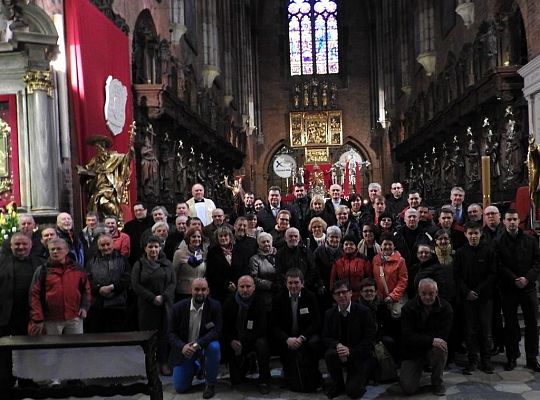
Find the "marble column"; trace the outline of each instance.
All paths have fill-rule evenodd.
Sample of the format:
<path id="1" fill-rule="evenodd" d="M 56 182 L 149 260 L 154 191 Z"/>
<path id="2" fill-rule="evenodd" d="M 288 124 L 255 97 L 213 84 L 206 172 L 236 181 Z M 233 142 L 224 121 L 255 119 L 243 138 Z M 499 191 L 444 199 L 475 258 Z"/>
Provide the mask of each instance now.
<path id="1" fill-rule="evenodd" d="M 51 97 L 53 87 L 49 71 L 34 70 L 36 71 L 28 71 L 24 77 L 27 87 L 29 151 L 30 158 L 28 161 L 30 168 L 31 213 L 49 215 L 56 214 L 59 206 L 58 179 L 59 164 L 58 151 L 50 118 L 52 114 L 51 103 Z"/>

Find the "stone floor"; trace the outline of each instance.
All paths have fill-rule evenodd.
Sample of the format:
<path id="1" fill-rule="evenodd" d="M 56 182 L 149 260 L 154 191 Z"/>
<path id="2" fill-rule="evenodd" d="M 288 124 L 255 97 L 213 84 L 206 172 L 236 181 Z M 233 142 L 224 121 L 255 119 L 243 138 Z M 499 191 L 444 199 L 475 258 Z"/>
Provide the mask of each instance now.
<path id="1" fill-rule="evenodd" d="M 476 400 L 484 399 L 493 400 L 540 400 L 540 375 L 524 368 L 525 358 L 518 359 L 518 367 L 513 371 L 504 371 L 503 365 L 506 360 L 502 354 L 493 358 L 496 373 L 489 375 L 477 370 L 473 375 L 467 376 L 462 374 L 460 365 L 452 364 L 444 375 L 444 380 L 447 387 L 447 396 L 438 397 L 431 394 L 428 386 L 424 387 L 421 393 L 408 398 L 421 399 Z M 291 399 L 306 400 L 316 398 L 327 398 L 322 391 L 313 394 L 301 394 L 288 391 L 281 387 L 280 369 L 272 369 L 273 378 L 270 395 L 259 395 L 255 383 L 248 382 L 231 388 L 227 378 L 227 371 L 224 366 L 220 372 L 220 377 L 216 390 L 215 400 L 246 400 L 269 399 Z M 397 384 L 387 384 L 375 386 L 368 386 L 364 399 L 394 399 L 403 397 Z M 164 395 L 164 400 L 198 400 L 202 398 L 202 386 L 195 388 L 192 392 L 180 395 L 175 393 L 170 377 L 163 377 Z M 130 396 L 118 396 L 103 398 L 116 400 L 133 399 L 150 399 L 147 395 Z M 424 377 L 428 385 L 429 377 L 426 373 Z M 102 397 L 93 397 L 90 399 L 102 399 Z M 346 396 L 342 396 L 337 399 L 346 399 Z"/>

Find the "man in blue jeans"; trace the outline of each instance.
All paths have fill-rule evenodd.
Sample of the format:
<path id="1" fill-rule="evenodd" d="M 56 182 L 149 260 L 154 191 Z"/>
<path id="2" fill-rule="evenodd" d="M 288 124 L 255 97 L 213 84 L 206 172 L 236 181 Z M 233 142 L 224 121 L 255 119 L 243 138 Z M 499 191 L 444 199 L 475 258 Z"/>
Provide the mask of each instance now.
<path id="1" fill-rule="evenodd" d="M 220 303 L 208 297 L 209 292 L 207 280 L 201 277 L 193 280 L 191 287 L 192 297 L 181 301 L 174 304 L 171 314 L 169 326 L 169 340 L 172 347 L 171 352 L 170 363 L 173 367 L 173 381 L 175 389 L 178 393 L 184 393 L 191 388 L 193 378 L 203 366 L 206 372 L 206 381 L 203 398 L 208 399 L 214 396 L 218 370 L 221 358 L 219 340 L 222 330 L 222 311 Z"/>

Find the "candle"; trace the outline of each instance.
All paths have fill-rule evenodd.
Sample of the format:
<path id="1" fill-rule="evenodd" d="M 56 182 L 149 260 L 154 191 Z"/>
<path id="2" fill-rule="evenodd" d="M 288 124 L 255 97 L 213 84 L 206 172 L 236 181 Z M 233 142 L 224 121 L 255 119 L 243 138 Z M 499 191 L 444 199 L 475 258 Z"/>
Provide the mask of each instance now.
<path id="1" fill-rule="evenodd" d="M 482 156 L 482 190 L 483 206 L 484 208 L 490 205 L 491 201 L 490 195 L 490 191 L 491 187 L 490 182 L 491 177 L 490 170 L 490 165 L 491 161 L 490 156 Z"/>

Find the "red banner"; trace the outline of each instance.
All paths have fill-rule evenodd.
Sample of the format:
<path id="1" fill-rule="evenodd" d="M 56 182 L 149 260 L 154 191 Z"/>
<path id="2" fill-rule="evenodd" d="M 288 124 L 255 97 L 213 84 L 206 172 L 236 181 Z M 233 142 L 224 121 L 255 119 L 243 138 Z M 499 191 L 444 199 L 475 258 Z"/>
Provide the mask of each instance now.
<path id="1" fill-rule="evenodd" d="M 20 192 L 19 160 L 18 139 L 17 110 L 16 95 L 2 95 L 0 98 L 0 118 L 9 125 L 10 129 L 9 138 L 7 145 L 10 149 L 10 158 L 6 162 L 5 169 L 9 176 L 7 179 L 12 179 L 12 184 L 11 189 L 0 194 L 0 206 L 4 206 L 14 200 L 19 207 L 21 205 Z"/>
<path id="2" fill-rule="evenodd" d="M 123 32 L 88 0 L 65 0 L 66 43 L 68 62 L 68 74 L 71 103 L 73 108 L 73 122 L 75 129 L 75 134 L 71 136 L 76 139 L 77 148 L 80 164 L 86 164 L 95 154 L 95 148 L 85 143 L 88 137 L 96 134 L 108 136 L 113 141 L 112 149 L 124 153 L 128 151 L 129 135 L 128 130 L 133 119 L 132 106 L 130 51 L 129 37 Z M 110 132 L 106 125 L 104 108 L 105 102 L 105 86 L 108 75 L 119 80 L 127 89 L 126 118 L 124 127 L 121 133 L 115 136 Z M 134 202 L 136 198 L 136 181 L 134 164 L 132 170 L 130 192 L 130 201 Z M 124 208 L 124 219 L 129 219 L 131 215 L 130 206 Z"/>

